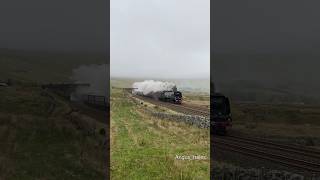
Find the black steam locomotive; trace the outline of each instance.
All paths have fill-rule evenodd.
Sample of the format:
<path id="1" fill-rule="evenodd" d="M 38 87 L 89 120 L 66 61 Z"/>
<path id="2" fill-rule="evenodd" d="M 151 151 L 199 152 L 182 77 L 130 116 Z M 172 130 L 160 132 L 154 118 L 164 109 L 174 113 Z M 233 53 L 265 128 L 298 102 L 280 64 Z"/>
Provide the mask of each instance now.
<path id="1" fill-rule="evenodd" d="M 211 113 L 211 133 L 216 134 L 222 134 L 222 135 L 226 134 L 227 130 L 227 128 L 232 126 L 232 120 L 231 116 L 230 103 L 229 99 L 225 96 L 219 93 L 214 93 L 211 97 L 211 108 L 212 106 Z"/>
<path id="2" fill-rule="evenodd" d="M 161 101 L 173 103 L 177 104 L 181 104 L 182 102 L 182 93 L 180 91 L 174 90 L 170 91 L 166 91 L 152 92 L 146 95 L 142 93 L 144 92 L 136 91 L 134 89 L 133 94 L 137 95 L 152 98 Z"/>
<path id="3" fill-rule="evenodd" d="M 177 104 L 181 104 L 182 102 L 182 93 L 179 91 L 163 91 L 161 92 L 160 93 L 160 94 L 158 98 L 160 101 L 171 102 Z"/>

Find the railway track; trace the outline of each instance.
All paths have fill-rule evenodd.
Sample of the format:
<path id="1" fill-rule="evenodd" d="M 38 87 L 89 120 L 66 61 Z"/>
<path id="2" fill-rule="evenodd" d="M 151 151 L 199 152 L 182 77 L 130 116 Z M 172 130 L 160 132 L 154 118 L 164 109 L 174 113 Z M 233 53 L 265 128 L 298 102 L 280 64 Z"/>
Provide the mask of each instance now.
<path id="1" fill-rule="evenodd" d="M 206 117 L 210 117 L 210 111 L 207 109 L 209 108 L 198 108 L 186 106 L 182 104 L 180 105 L 175 104 L 166 102 L 158 101 L 150 98 L 139 96 L 133 96 L 135 97 L 142 100 L 156 105 L 163 106 L 172 110 L 182 113 L 190 115 L 197 115 Z"/>
<path id="2" fill-rule="evenodd" d="M 302 172 L 309 172 L 313 173 L 320 174 L 320 151 L 313 149 L 290 145 L 285 145 L 265 140 L 260 139 L 243 137 L 229 136 L 223 137 L 214 137 L 212 141 L 215 148 L 221 149 L 238 153 L 248 156 L 250 156 L 268 161 L 279 164 L 286 167 L 293 168 Z"/>

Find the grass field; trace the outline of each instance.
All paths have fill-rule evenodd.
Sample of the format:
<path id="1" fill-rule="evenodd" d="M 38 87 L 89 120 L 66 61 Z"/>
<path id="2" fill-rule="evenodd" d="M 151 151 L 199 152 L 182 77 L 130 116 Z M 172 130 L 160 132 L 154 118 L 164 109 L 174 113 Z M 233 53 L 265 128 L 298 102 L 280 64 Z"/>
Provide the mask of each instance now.
<path id="1" fill-rule="evenodd" d="M 107 151 L 104 143 L 106 138 L 98 132 L 105 126 L 91 118 L 80 114 L 75 115 L 69 114 L 71 109 L 68 102 L 52 93 L 47 92 L 36 86 L 30 86 L 30 83 L 37 82 L 62 82 L 69 81 L 72 74 L 72 70 L 84 64 L 98 64 L 103 63 L 104 59 L 99 55 L 82 55 L 58 53 L 28 52 L 0 50 L 0 81 L 5 81 L 9 78 L 13 80 L 14 85 L 9 87 L 0 87 L 0 179 L 9 180 L 21 179 L 25 180 L 44 179 L 48 180 L 59 179 L 76 179 L 80 180 L 95 179 L 105 179 L 106 171 L 106 161 Z M 94 131 L 87 131 L 92 125 L 96 128 Z"/>
<path id="2" fill-rule="evenodd" d="M 289 142 L 298 143 L 299 139 L 302 139 L 300 143 L 301 145 L 318 146 L 320 147 L 320 106 L 304 105 L 275 105 L 267 104 L 269 105 L 255 104 L 232 104 L 233 126 L 233 130 L 253 136 L 257 136 L 271 138 L 277 140 L 285 140 Z"/>
<path id="3" fill-rule="evenodd" d="M 106 153 L 103 147 L 103 137 L 90 135 L 87 135 L 85 131 L 77 129 L 75 125 L 70 121 L 70 117 L 66 115 L 71 109 L 65 102 L 54 95 L 47 94 L 39 88 L 7 87 L 9 88 L 0 88 L 0 96 L 3 97 L 0 102 L 1 111 L 0 112 L 0 137 L 1 141 L 0 156 L 0 179 L 83 179 L 104 179 L 105 167 L 104 157 Z"/>
<path id="4" fill-rule="evenodd" d="M 139 107 L 124 95 L 121 90 L 116 89 L 112 89 L 111 94 L 111 175 L 112 179 L 209 179 L 209 173 L 210 159 L 209 155 L 210 149 L 210 144 L 209 131 L 201 129 L 181 123 L 172 122 L 165 120 L 161 120 L 143 113 L 139 109 L 144 107 Z M 180 160 L 176 159 L 176 155 L 182 155 L 186 156 L 199 155 L 206 156 L 208 160 Z"/>
<path id="5" fill-rule="evenodd" d="M 210 95 L 205 93 L 186 92 L 183 92 L 183 101 L 186 103 L 202 106 L 206 106 L 209 107 L 210 105 Z"/>
<path id="6" fill-rule="evenodd" d="M 248 136 L 254 138 L 265 138 L 281 144 L 294 144 L 304 147 L 320 149 L 320 110 L 319 106 L 310 105 L 274 104 L 233 103 L 231 107 L 233 120 L 233 125 L 231 129 L 229 129 L 228 133 L 235 136 Z M 256 172 L 267 172 L 273 170 L 284 170 L 288 171 L 287 174 L 283 172 L 286 176 L 277 171 L 279 179 L 284 179 L 289 176 L 288 172 L 298 174 L 302 173 L 296 170 L 284 167 L 281 167 L 281 164 L 275 164 L 270 161 L 236 153 L 230 151 L 226 151 L 218 148 L 215 152 L 212 167 L 216 176 L 221 175 L 230 175 L 241 171 L 242 175 L 246 174 L 254 179 Z"/>

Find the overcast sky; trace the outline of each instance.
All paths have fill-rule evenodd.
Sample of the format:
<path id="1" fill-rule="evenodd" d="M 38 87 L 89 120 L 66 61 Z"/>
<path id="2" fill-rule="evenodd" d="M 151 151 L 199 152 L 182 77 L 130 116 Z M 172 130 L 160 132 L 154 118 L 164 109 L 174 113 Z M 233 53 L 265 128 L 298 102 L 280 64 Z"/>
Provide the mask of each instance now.
<path id="1" fill-rule="evenodd" d="M 108 16 L 109 12 L 108 1 L 104 0 L 0 0 L 0 48 L 20 49 L 29 50 L 46 50 L 69 51 L 96 52 L 105 52 L 109 47 L 109 34 L 108 30 L 109 20 Z"/>
<path id="2" fill-rule="evenodd" d="M 111 43 L 111 77 L 131 77 L 154 78 L 209 78 L 210 72 L 210 0 L 115 0 L 111 0 Z"/>
<path id="3" fill-rule="evenodd" d="M 213 16 L 213 27 L 212 31 L 213 35 L 213 47 L 215 52 L 226 52 L 231 53 L 235 52 L 266 53 L 315 53 L 320 54 L 320 25 L 319 21 L 320 17 L 320 1 L 316 0 L 212 0 L 213 9 L 211 9 Z"/>

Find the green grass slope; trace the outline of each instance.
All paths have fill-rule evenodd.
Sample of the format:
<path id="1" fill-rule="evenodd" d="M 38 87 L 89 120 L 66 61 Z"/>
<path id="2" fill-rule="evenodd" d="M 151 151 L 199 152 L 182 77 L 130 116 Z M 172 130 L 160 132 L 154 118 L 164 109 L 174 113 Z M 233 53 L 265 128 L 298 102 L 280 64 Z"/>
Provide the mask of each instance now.
<path id="1" fill-rule="evenodd" d="M 85 130 L 77 128 L 74 122 L 80 123 L 80 119 L 74 119 L 71 122 L 71 116 L 66 115 L 70 112 L 70 107 L 62 100 L 58 97 L 50 93 L 43 91 L 39 88 L 6 87 L 8 88 L 0 88 L 0 94 L 1 98 L 0 107 L 0 179 L 22 179 L 26 180 L 41 179 L 104 179 L 106 167 L 105 166 L 105 161 L 106 150 L 103 145 L 104 138 L 99 133 L 88 135 Z"/>
<path id="2" fill-rule="evenodd" d="M 9 87 L 0 87 L 0 179 L 10 180 L 21 179 L 27 180 L 42 179 L 77 179 L 81 180 L 94 179 L 105 179 L 107 169 L 106 165 L 107 151 L 105 145 L 106 137 L 98 132 L 106 126 L 89 117 L 79 114 L 75 115 L 70 113 L 71 109 L 69 104 L 63 99 L 54 94 L 47 92 L 36 86 L 30 86 L 32 82 L 40 83 L 45 82 L 62 82 L 69 81 L 72 74 L 72 70 L 82 65 L 96 64 L 100 64 L 104 63 L 105 59 L 104 55 L 90 54 L 34 52 L 28 52 L 0 49 L 0 81 L 5 81 L 9 78 L 13 80 L 14 85 Z"/>
<path id="3" fill-rule="evenodd" d="M 171 122 L 166 120 L 161 120 L 151 116 L 142 113 L 137 105 L 124 96 L 121 90 L 117 90 L 113 89 L 111 95 L 111 175 L 112 179 L 198 179 L 209 179 L 209 171 L 210 161 L 209 152 L 210 144 L 209 131 L 190 126 L 182 123 Z M 176 155 L 202 155 L 207 157 L 207 160 L 176 160 Z"/>

